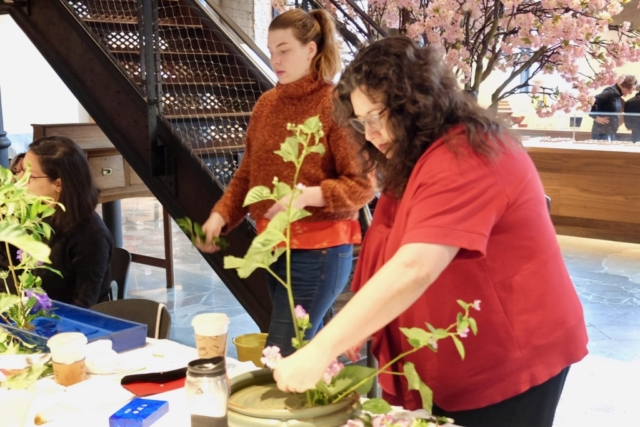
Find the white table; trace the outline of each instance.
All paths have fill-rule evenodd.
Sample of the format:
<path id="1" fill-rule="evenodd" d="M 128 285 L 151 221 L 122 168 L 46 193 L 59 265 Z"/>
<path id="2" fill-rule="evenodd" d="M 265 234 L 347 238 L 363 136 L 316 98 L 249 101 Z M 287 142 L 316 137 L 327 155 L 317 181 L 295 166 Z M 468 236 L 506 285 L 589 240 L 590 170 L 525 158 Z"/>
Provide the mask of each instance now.
<path id="1" fill-rule="evenodd" d="M 33 422 L 36 414 L 41 414 L 51 421 L 43 425 L 47 427 L 63 427 L 78 426 L 109 427 L 109 417 L 126 404 L 135 396 L 120 385 L 121 378 L 128 373 L 103 375 L 90 375 L 86 381 L 66 388 L 59 385 L 50 378 L 39 380 L 36 386 L 37 393 L 31 393 L 29 408 L 24 427 L 34 427 Z M 168 340 L 149 340 L 145 347 L 127 352 L 127 357 L 136 358 L 147 366 L 142 370 L 136 370 L 135 374 L 142 373 L 167 371 L 184 367 L 190 361 L 198 358 L 196 349 Z M 162 416 L 153 426 L 164 427 L 189 426 L 190 422 L 184 387 L 170 392 L 144 397 L 148 399 L 169 401 L 169 412 Z M 227 358 L 228 373 L 231 377 L 257 368 L 251 362 L 241 363 L 234 359 Z M 0 403 L 0 411 L 4 413 L 4 409 Z M 20 406 L 14 403 L 13 410 Z M 4 425 L 0 416 L 0 427 Z"/>

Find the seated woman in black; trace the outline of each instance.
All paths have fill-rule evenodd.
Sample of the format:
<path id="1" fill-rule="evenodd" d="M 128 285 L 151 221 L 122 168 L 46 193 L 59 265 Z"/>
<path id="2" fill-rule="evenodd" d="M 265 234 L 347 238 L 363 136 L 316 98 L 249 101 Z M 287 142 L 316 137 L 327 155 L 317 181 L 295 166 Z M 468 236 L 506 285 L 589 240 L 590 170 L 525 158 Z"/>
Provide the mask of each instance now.
<path id="1" fill-rule="evenodd" d="M 34 273 L 42 278 L 42 286 L 51 299 L 84 307 L 90 307 L 100 302 L 107 300 L 110 287 L 110 261 L 113 243 L 111 234 L 100 217 L 95 211 L 98 202 L 99 192 L 91 175 L 86 156 L 79 146 L 66 137 L 53 136 L 39 139 L 32 143 L 23 160 L 23 166 L 31 165 L 31 176 L 28 185 L 29 190 L 37 195 L 50 197 L 63 205 L 65 209 L 57 208 L 55 214 L 48 220 L 55 233 L 48 243 L 51 248 L 51 267 L 61 272 L 62 277 L 46 269 L 37 269 Z"/>

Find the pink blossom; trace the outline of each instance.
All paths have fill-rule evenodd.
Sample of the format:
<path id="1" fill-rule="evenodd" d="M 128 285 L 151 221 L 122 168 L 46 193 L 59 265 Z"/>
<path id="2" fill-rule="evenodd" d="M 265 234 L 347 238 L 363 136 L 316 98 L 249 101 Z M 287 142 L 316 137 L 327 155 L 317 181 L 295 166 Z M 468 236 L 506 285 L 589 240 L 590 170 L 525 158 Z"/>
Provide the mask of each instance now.
<path id="1" fill-rule="evenodd" d="M 268 367 L 273 369 L 276 365 L 282 358 L 279 347 L 275 346 L 268 346 L 263 349 L 263 356 L 260 360 L 264 365 Z"/>
<path id="2" fill-rule="evenodd" d="M 346 427 L 365 427 L 365 425 L 363 421 L 359 419 L 355 419 L 357 420 L 348 420 L 345 426 Z"/>
<path id="3" fill-rule="evenodd" d="M 458 335 L 462 338 L 466 338 L 468 337 L 469 329 L 468 327 L 463 330 L 458 332 Z"/>
<path id="4" fill-rule="evenodd" d="M 480 311 L 480 306 L 481 300 L 474 300 L 472 307 L 477 311 Z"/>
<path id="5" fill-rule="evenodd" d="M 345 366 L 336 359 L 335 358 L 329 366 L 328 366 L 323 375 L 323 380 L 324 380 L 326 384 L 331 384 L 331 382 L 334 376 L 338 374 L 344 367 Z"/>
<path id="6" fill-rule="evenodd" d="M 297 305 L 295 308 L 295 315 L 298 320 L 303 320 L 306 318 L 307 314 L 307 313 L 301 305 Z"/>

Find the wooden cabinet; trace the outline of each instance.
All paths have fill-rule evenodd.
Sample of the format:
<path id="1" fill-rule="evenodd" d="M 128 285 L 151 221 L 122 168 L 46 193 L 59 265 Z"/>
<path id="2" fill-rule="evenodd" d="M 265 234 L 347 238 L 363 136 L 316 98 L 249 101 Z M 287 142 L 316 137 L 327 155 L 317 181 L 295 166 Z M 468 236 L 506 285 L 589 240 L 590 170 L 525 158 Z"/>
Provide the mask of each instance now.
<path id="1" fill-rule="evenodd" d="M 102 190 L 100 202 L 103 203 L 130 197 L 137 197 L 152 196 L 152 194 L 126 161 L 96 124 L 90 123 L 83 123 L 79 124 L 33 124 L 34 140 L 45 136 L 64 136 L 70 138 L 82 148 L 87 155 L 92 174 L 98 186 Z"/>

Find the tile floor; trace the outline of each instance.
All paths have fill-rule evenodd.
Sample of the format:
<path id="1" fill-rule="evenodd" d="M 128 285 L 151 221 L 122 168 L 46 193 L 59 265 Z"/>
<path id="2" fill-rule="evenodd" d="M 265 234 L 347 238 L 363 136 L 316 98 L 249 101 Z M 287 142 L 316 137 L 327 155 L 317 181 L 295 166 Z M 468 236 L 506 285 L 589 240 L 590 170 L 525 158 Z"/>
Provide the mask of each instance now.
<path id="1" fill-rule="evenodd" d="M 558 236 L 570 274 L 583 303 L 590 337 L 590 354 L 581 362 L 571 368 L 556 417 L 555 427 L 594 426 L 639 426 L 640 422 L 634 410 L 637 406 L 637 386 L 640 382 L 640 245 Z M 167 304 L 173 319 L 171 338 L 188 345 L 195 344 L 190 322 L 194 315 L 203 312 L 219 311 L 227 313 L 231 319 L 229 337 L 259 331 L 256 325 L 174 223 L 173 235 L 175 271 L 175 288 L 166 290 L 164 270 L 139 264 L 132 264 L 127 296 L 151 299 Z M 161 207 L 154 198 L 122 200 L 124 247 L 132 252 L 163 257 Z M 229 343 L 229 356 L 236 356 L 235 348 Z"/>

